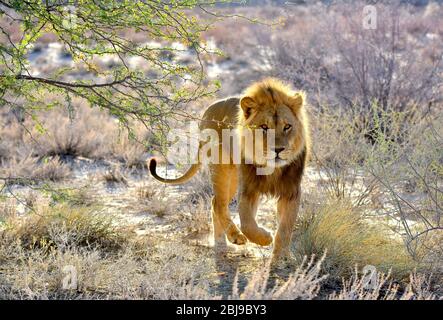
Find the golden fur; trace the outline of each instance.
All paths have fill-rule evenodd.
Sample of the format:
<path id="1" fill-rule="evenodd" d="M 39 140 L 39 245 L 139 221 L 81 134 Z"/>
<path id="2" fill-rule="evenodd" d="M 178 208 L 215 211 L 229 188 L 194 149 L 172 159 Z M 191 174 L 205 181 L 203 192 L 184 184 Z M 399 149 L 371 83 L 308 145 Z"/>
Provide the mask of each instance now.
<path id="1" fill-rule="evenodd" d="M 271 154 L 265 153 L 265 158 L 251 158 L 252 164 L 246 164 L 247 150 L 242 150 L 242 164 L 209 164 L 214 193 L 212 204 L 212 216 L 214 227 L 215 245 L 225 245 L 225 235 L 231 243 L 240 245 L 249 241 L 262 245 L 270 245 L 273 239 L 270 233 L 257 225 L 255 218 L 260 195 L 266 194 L 279 198 L 277 207 L 279 223 L 274 242 L 273 258 L 277 259 L 288 254 L 292 231 L 297 215 L 301 191 L 300 184 L 309 150 L 308 118 L 305 112 L 305 94 L 295 91 L 277 79 L 269 78 L 253 84 L 244 93 L 241 98 L 230 98 L 216 102 L 207 109 L 200 124 L 201 129 L 211 128 L 217 131 L 221 138 L 221 129 L 237 127 L 241 130 L 253 130 L 258 128 L 275 130 L 275 144 Z M 170 180 L 157 176 L 155 159 L 150 161 L 150 171 L 158 180 L 169 183 L 181 183 L 191 178 L 198 170 L 201 164 L 194 164 L 182 178 Z M 237 192 L 240 187 L 239 211 L 241 222 L 240 229 L 234 224 L 230 216 L 228 205 Z M 275 168 L 270 175 L 257 175 L 257 168 L 266 167 L 269 157 L 275 160 Z M 254 145 L 265 142 L 254 140 Z M 225 151 L 219 147 L 220 156 Z"/>

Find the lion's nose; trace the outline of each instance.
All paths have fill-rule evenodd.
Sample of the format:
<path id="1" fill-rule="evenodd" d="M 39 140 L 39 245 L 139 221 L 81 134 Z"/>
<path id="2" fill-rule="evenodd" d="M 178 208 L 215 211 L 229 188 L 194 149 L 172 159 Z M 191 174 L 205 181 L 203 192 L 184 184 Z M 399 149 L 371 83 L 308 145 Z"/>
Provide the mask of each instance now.
<path id="1" fill-rule="evenodd" d="M 286 148 L 275 148 L 274 151 L 277 155 L 285 149 Z"/>

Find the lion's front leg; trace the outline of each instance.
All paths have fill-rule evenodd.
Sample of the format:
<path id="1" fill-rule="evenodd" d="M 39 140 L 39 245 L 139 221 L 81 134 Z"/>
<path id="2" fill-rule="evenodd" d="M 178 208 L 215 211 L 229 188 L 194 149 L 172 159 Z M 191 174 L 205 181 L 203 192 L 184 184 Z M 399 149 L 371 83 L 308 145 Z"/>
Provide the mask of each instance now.
<path id="1" fill-rule="evenodd" d="M 259 200 L 259 194 L 249 194 L 243 191 L 240 195 L 239 209 L 239 213 L 241 222 L 241 230 L 246 237 L 252 242 L 256 243 L 263 246 L 266 246 L 272 243 L 272 235 L 266 230 L 258 226 L 255 219 L 257 209 Z"/>
<path id="2" fill-rule="evenodd" d="M 290 255 L 290 244 L 293 230 L 297 218 L 300 200 L 300 193 L 299 191 L 295 197 L 289 198 L 282 196 L 278 201 L 277 208 L 279 220 L 279 225 L 275 237 L 273 252 L 273 261 L 277 261 L 282 258 L 289 257 Z"/>

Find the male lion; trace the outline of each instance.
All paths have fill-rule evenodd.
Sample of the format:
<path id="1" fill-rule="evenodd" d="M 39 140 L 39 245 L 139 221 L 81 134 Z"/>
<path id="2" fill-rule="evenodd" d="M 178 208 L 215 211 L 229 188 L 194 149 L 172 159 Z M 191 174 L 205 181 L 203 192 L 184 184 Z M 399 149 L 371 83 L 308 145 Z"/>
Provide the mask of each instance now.
<path id="1" fill-rule="evenodd" d="M 301 190 L 300 185 L 309 150 L 308 120 L 304 105 L 305 97 L 303 93 L 292 90 L 289 86 L 274 78 L 269 78 L 255 83 L 248 87 L 241 98 L 233 97 L 216 102 L 207 109 L 200 124 L 200 129 L 215 129 L 221 138 L 223 129 L 238 127 L 242 130 L 263 130 L 264 134 L 270 129 L 275 129 L 275 140 L 271 154 L 264 152 L 264 157 L 255 157 L 250 161 L 245 161 L 247 157 L 242 143 L 242 163 L 214 164 L 209 165 L 214 193 L 212 204 L 213 233 L 216 247 L 226 245 L 226 235 L 230 242 L 239 245 L 245 244 L 247 240 L 263 246 L 271 245 L 273 238 L 269 232 L 257 224 L 255 218 L 260 195 L 274 195 L 278 200 L 277 208 L 279 224 L 275 237 L 273 252 L 273 261 L 288 256 L 292 232 L 298 212 Z M 150 172 L 157 180 L 167 183 L 182 183 L 189 180 L 200 168 L 201 162 L 193 165 L 182 177 L 175 179 L 165 179 L 156 174 L 156 159 L 151 159 L 149 166 Z M 239 210 L 241 225 L 240 230 L 232 221 L 228 206 L 236 193 L 239 184 L 240 189 Z M 257 169 L 267 165 L 270 156 L 275 166 L 270 175 L 257 175 Z M 225 149 L 220 146 L 218 152 L 222 155 Z"/>

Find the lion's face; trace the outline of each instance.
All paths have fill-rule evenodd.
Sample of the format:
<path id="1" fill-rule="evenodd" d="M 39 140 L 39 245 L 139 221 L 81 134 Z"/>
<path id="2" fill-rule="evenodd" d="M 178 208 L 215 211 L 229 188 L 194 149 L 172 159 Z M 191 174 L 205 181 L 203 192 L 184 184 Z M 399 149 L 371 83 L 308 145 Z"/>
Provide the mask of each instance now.
<path id="1" fill-rule="evenodd" d="M 273 89 L 255 91 L 255 95 L 249 95 L 242 98 L 240 103 L 242 108 L 244 118 L 243 119 L 244 130 L 251 130 L 253 139 L 253 146 L 245 144 L 245 158 L 257 165 L 281 167 L 290 163 L 297 157 L 305 144 L 303 114 L 303 94 L 297 93 L 276 91 Z M 257 148 L 261 148 L 263 152 L 253 153 Z M 255 130 L 260 130 L 256 133 L 255 134 Z"/>

